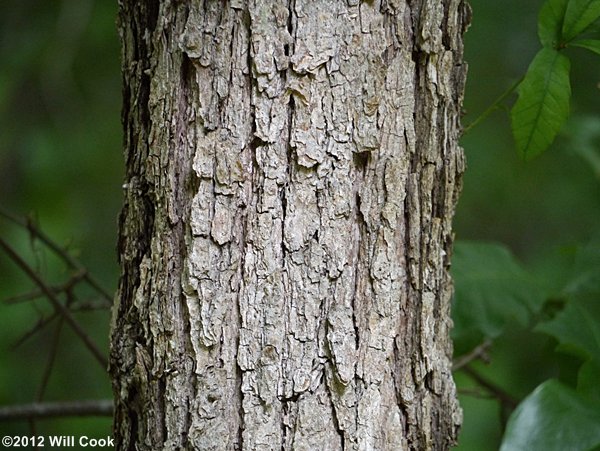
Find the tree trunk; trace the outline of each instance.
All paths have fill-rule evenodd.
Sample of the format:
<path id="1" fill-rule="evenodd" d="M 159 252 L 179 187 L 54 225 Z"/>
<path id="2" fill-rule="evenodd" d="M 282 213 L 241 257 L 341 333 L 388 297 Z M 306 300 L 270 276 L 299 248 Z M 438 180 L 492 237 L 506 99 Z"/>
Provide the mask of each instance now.
<path id="1" fill-rule="evenodd" d="M 293 0 L 278 2 L 263 0 L 121 0 L 119 26 L 123 47 L 125 153 L 127 168 L 119 247 L 122 274 L 113 317 L 111 367 L 116 403 L 115 436 L 119 449 L 268 450 L 447 450 L 455 441 L 461 418 L 451 373 L 450 310 L 451 282 L 448 274 L 452 241 L 451 223 L 465 161 L 457 143 L 465 70 L 461 38 L 467 24 L 468 8 L 461 0 Z"/>

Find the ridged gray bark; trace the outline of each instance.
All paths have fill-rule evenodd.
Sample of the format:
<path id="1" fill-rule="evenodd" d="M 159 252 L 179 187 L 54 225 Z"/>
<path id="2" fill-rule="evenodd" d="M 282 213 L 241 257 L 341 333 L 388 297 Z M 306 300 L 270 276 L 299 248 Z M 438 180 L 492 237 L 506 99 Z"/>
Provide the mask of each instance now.
<path id="1" fill-rule="evenodd" d="M 451 282 L 448 274 L 452 245 L 451 223 L 464 169 L 463 154 L 457 143 L 465 73 L 462 38 L 468 19 L 468 6 L 461 0 L 291 0 L 283 1 L 251 0 L 121 0 L 119 22 L 123 51 L 125 153 L 126 159 L 125 201 L 120 220 L 119 250 L 122 274 L 114 310 L 111 337 L 111 370 L 116 400 L 115 437 L 120 450 L 444 450 L 454 444 L 461 419 L 451 372 L 450 310 Z"/>

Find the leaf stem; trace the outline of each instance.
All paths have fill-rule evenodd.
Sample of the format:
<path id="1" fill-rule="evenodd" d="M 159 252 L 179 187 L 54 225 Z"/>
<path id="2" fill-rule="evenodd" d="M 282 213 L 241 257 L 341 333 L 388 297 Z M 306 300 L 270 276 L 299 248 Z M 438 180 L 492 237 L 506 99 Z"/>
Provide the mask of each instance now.
<path id="1" fill-rule="evenodd" d="M 514 91 L 522 81 L 524 78 L 524 74 L 504 92 L 482 113 L 474 120 L 465 127 L 462 132 L 462 137 L 466 134 L 474 127 L 484 120 L 493 112 L 497 109 L 501 108 L 503 103 Z"/>

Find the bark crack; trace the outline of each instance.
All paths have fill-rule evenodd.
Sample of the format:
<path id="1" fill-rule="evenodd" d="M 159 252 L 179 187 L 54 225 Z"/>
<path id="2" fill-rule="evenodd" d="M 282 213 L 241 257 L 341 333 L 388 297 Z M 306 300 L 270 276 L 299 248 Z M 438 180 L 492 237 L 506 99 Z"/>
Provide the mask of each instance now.
<path id="1" fill-rule="evenodd" d="M 455 141 L 461 77 L 462 42 L 450 27 L 461 29 L 461 0 L 392 2 L 323 0 L 271 2 L 266 0 L 175 2 L 152 0 L 151 5 L 125 0 L 121 2 L 127 167 L 126 201 L 121 221 L 121 281 L 112 339 L 112 370 L 116 396 L 130 396 L 117 402 L 115 426 L 124 448 L 155 449 L 317 449 L 358 451 L 364 449 L 445 449 L 459 421 L 447 362 L 449 292 L 448 261 L 441 252 L 451 248 L 451 216 L 462 169 L 462 157 Z"/>

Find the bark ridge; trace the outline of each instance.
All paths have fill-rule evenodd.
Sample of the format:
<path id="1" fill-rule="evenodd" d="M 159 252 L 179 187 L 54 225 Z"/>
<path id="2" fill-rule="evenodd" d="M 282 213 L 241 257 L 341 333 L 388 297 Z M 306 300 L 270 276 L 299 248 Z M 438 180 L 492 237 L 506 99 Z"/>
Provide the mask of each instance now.
<path id="1" fill-rule="evenodd" d="M 466 65 L 463 61 L 462 34 L 467 26 L 468 7 L 462 0 L 313 0 L 147 1 L 121 0 L 119 28 L 123 45 L 125 154 L 127 167 L 124 206 L 120 220 L 121 280 L 113 315 L 111 366 L 116 402 L 115 433 L 119 449 L 270 450 L 447 450 L 455 441 L 462 417 L 451 373 L 450 311 L 451 281 L 448 274 L 452 242 L 451 224 L 465 161 L 457 142 Z"/>

